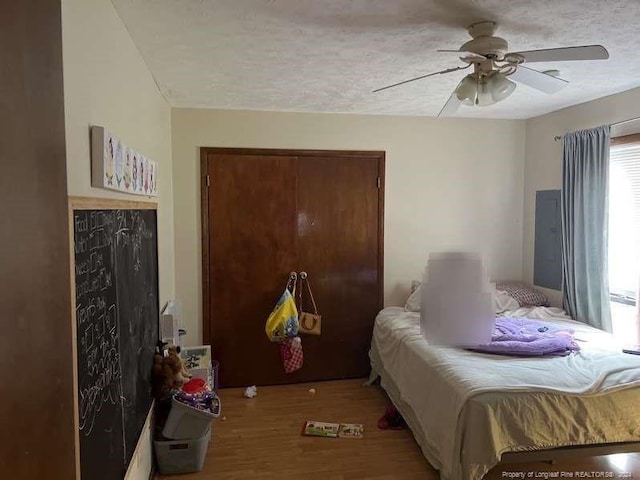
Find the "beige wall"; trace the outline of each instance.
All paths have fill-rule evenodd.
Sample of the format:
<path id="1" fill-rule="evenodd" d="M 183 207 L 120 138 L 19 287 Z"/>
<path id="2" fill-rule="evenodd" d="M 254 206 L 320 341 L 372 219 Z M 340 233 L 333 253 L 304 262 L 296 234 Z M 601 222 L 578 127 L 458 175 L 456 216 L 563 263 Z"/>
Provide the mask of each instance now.
<path id="1" fill-rule="evenodd" d="M 482 251 L 487 254 L 492 278 L 520 279 L 522 274 L 522 202 L 524 147 L 524 121 L 443 119 L 408 117 L 282 113 L 188 109 L 172 109 L 176 268 L 176 296 L 181 300 L 188 335 L 186 341 L 192 344 L 201 342 L 201 265 L 199 151 L 200 146 L 308 149 L 386 150 L 385 249 L 385 305 L 403 304 L 412 279 L 421 278 L 428 251 L 455 249 Z"/>
<path id="2" fill-rule="evenodd" d="M 589 128 L 608 123 L 613 123 L 640 116 L 640 88 L 628 91 L 579 105 L 525 121 L 526 123 L 524 204 L 523 271 L 525 281 L 533 282 L 534 229 L 535 215 L 535 196 L 537 190 L 560 189 L 561 183 L 562 143 L 554 140 L 554 136 L 577 130 Z M 612 128 L 612 135 L 617 135 L 640 131 L 640 122 L 633 122 Z M 547 289 L 543 289 L 551 298 L 555 305 L 561 305 L 561 292 Z"/>
<path id="3" fill-rule="evenodd" d="M 132 40 L 109 0 L 63 0 L 62 5 L 64 79 L 68 191 L 69 195 L 115 198 L 130 200 L 149 200 L 144 197 L 118 193 L 90 187 L 89 127 L 94 124 L 104 126 L 123 140 L 125 144 L 141 152 L 158 163 L 158 199 L 159 294 L 161 303 L 173 297 L 175 289 L 172 174 L 171 159 L 171 116 L 169 107 L 160 94 L 151 75 Z M 148 479 L 152 459 L 149 431 L 145 429 L 129 470 L 128 478 Z"/>

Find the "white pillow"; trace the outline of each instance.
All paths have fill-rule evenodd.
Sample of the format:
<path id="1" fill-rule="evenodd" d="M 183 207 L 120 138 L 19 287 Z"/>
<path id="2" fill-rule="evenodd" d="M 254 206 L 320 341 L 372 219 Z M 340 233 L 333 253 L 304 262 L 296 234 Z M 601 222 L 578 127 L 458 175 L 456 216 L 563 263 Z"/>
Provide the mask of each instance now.
<path id="1" fill-rule="evenodd" d="M 405 304 L 405 310 L 415 312 L 421 312 L 421 283 L 418 283 L 415 287 L 414 291 L 410 295 Z"/>
<path id="2" fill-rule="evenodd" d="M 494 290 L 493 294 L 495 311 L 496 314 L 501 313 L 507 310 L 511 310 L 519 308 L 519 303 L 505 291 L 498 290 Z M 406 311 L 417 312 L 421 312 L 421 304 L 422 296 L 421 291 L 422 287 L 421 283 L 416 282 L 417 284 L 415 288 L 407 300 L 404 307 Z"/>
<path id="3" fill-rule="evenodd" d="M 505 291 L 495 290 L 494 293 L 494 300 L 495 312 L 496 314 L 501 313 L 507 310 L 511 310 L 516 309 L 520 307 L 519 303 Z"/>

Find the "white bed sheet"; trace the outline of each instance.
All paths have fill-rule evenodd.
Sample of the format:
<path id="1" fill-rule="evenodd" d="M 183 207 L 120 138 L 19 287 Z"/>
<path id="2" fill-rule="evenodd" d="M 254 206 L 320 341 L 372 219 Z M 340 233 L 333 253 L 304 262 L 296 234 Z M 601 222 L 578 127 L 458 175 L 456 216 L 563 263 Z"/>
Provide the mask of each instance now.
<path id="1" fill-rule="evenodd" d="M 640 405 L 640 371 L 640 356 L 624 354 L 610 335 L 570 319 L 559 309 L 541 307 L 503 312 L 502 316 L 534 318 L 574 329 L 581 348 L 579 353 L 564 357 L 525 358 L 485 354 L 456 348 L 429 345 L 420 333 L 419 314 L 394 306 L 381 311 L 376 319 L 372 341 L 385 370 L 393 379 L 403 402 L 412 409 L 424 437 L 423 450 L 434 467 L 440 470 L 442 480 L 478 480 L 493 466 L 499 462 L 502 452 L 556 447 L 579 444 L 640 441 Z"/>

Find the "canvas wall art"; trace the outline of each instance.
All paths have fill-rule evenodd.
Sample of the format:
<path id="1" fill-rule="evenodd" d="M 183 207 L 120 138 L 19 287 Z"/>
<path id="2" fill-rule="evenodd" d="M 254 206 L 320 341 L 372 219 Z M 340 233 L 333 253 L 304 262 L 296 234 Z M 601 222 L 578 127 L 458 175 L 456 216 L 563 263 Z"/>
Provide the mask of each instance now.
<path id="1" fill-rule="evenodd" d="M 92 186 L 128 193 L 155 197 L 158 193 L 157 186 L 157 176 L 158 172 L 157 163 L 126 145 L 116 136 L 101 126 L 91 126 L 91 156 Z"/>

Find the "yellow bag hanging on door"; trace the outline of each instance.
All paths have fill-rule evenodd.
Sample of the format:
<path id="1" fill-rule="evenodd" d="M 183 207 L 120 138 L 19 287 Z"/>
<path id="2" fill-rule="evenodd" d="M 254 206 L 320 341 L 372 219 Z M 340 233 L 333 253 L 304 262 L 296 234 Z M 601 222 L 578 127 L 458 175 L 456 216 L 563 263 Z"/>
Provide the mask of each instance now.
<path id="1" fill-rule="evenodd" d="M 265 327 L 265 331 L 270 341 L 275 342 L 282 342 L 284 339 L 294 337 L 298 334 L 299 325 L 298 320 L 298 313 L 294 298 L 297 280 L 297 274 L 293 271 L 290 275 L 284 291 L 267 320 Z"/>

